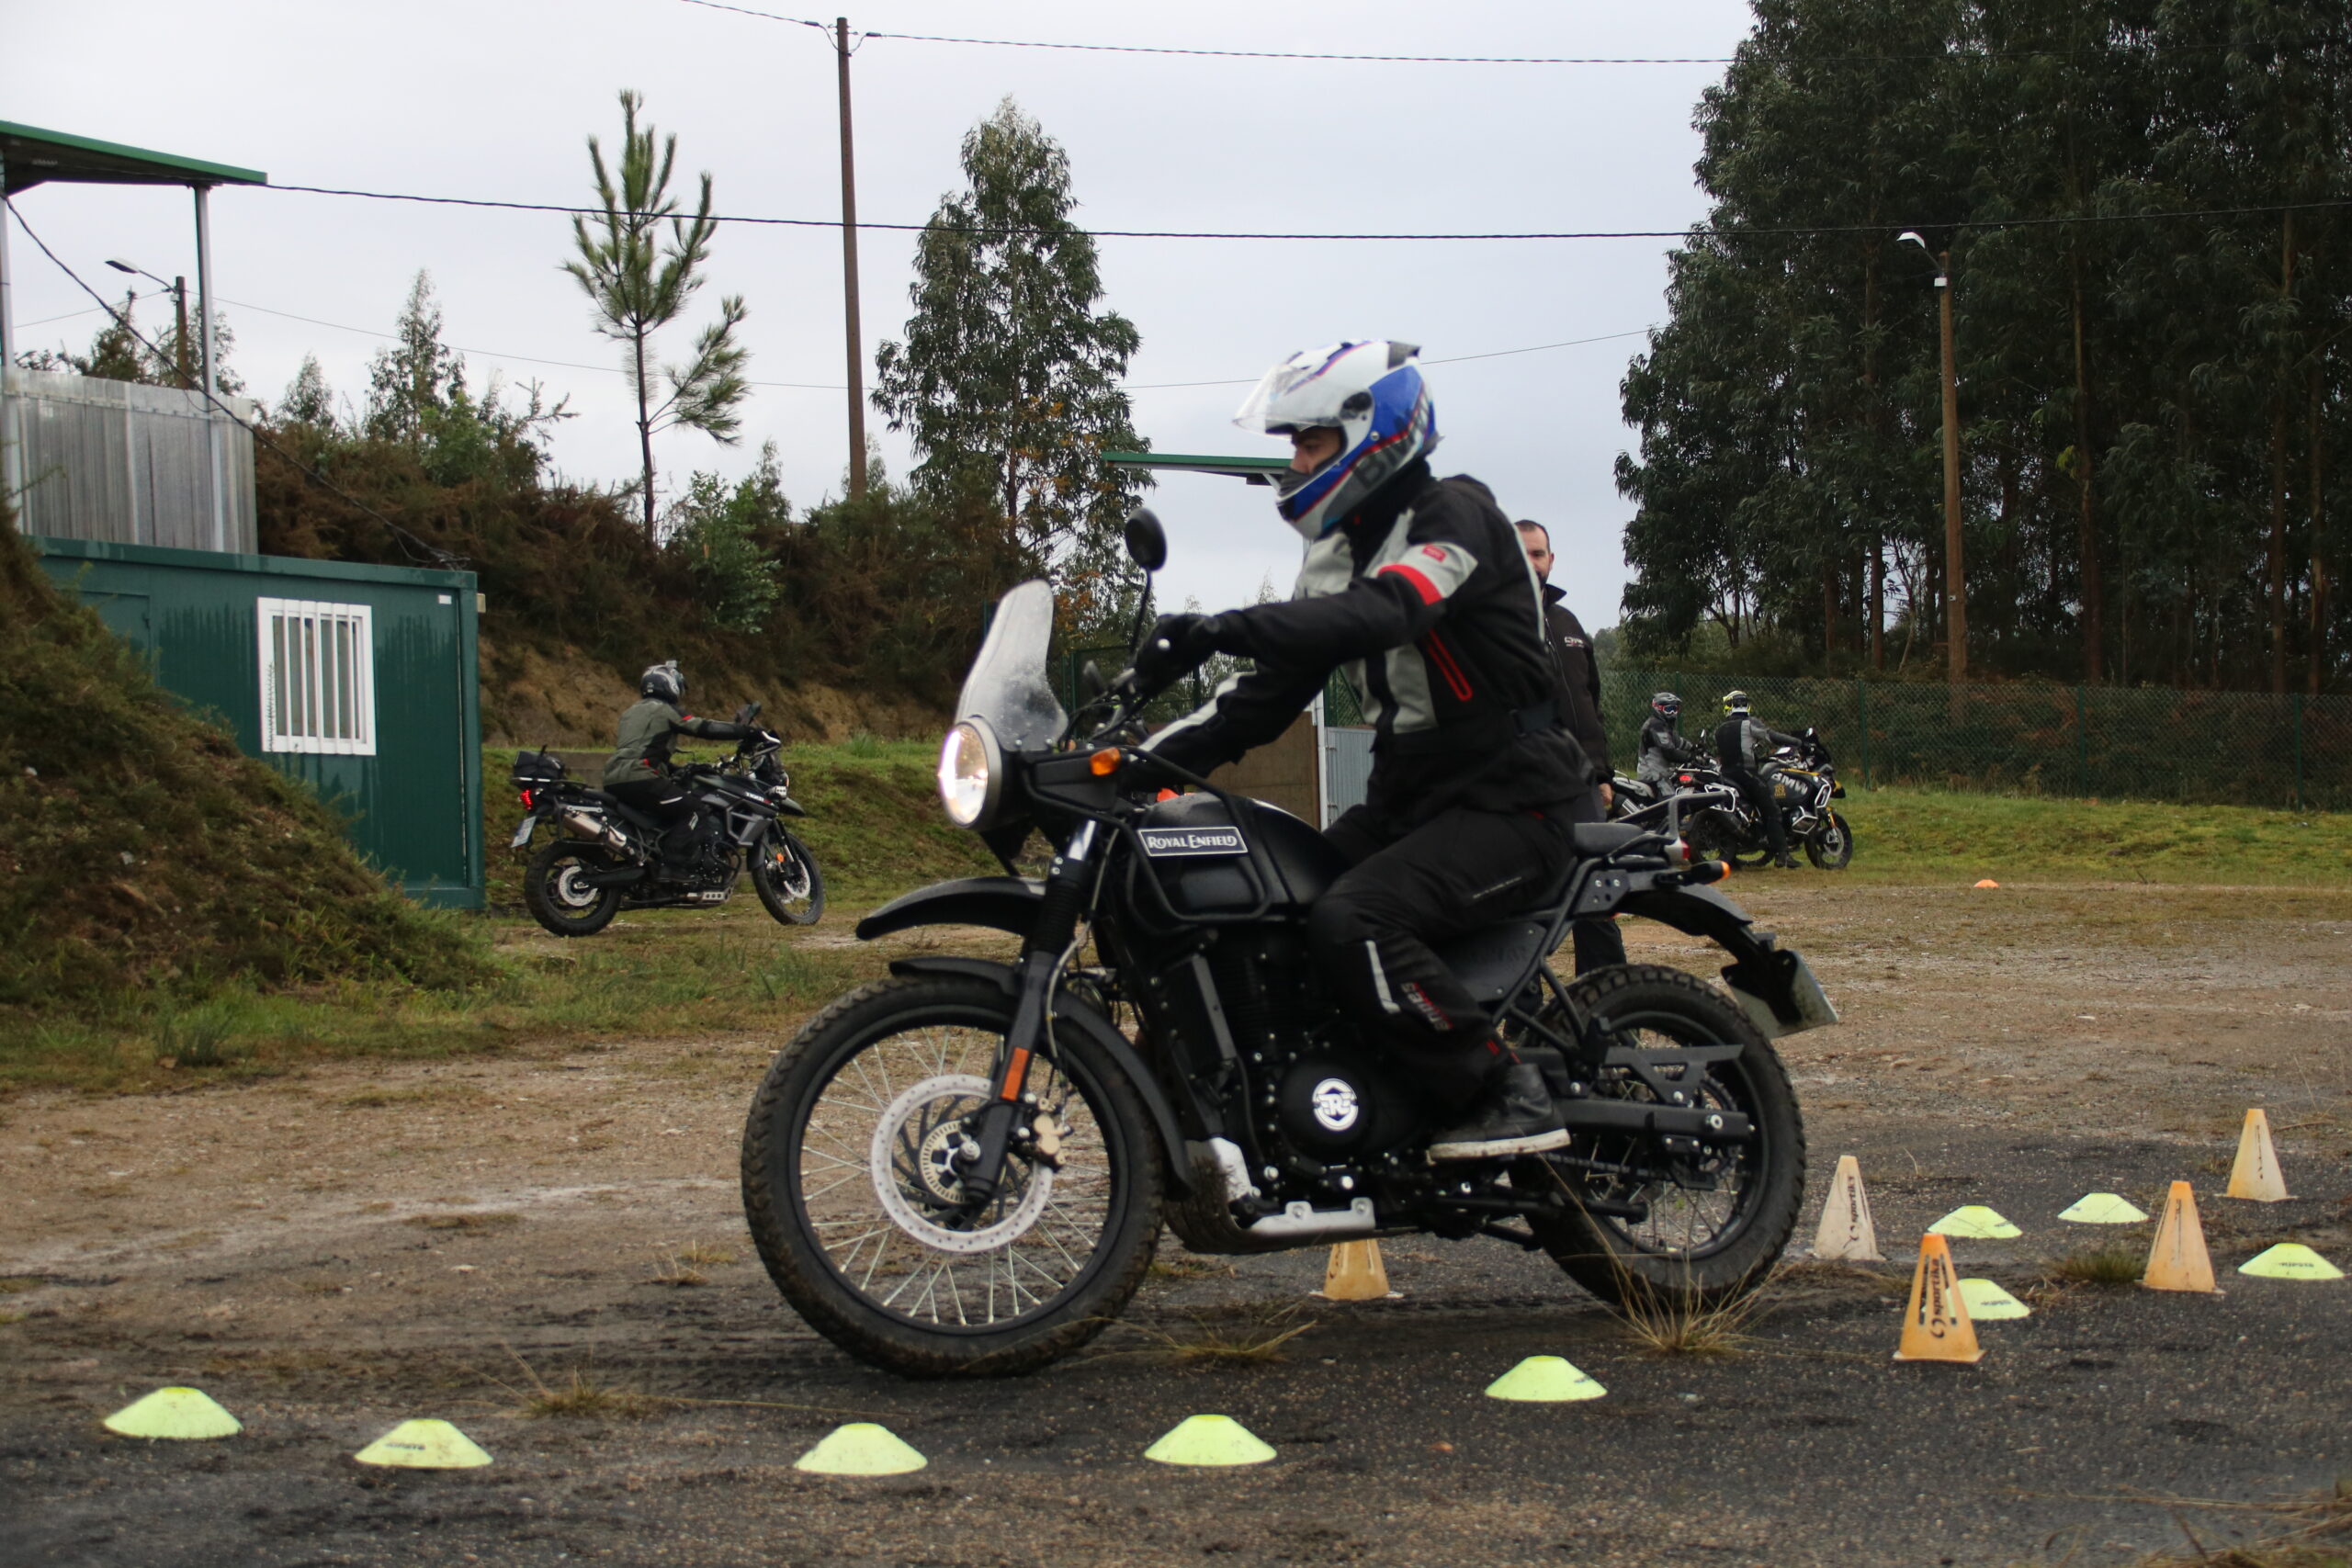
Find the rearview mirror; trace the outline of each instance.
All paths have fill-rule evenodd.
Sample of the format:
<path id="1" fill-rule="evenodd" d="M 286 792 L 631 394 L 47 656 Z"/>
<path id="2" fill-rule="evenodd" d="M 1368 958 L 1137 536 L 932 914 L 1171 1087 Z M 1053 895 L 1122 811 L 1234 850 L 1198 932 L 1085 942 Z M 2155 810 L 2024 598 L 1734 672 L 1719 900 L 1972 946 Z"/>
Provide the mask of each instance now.
<path id="1" fill-rule="evenodd" d="M 734 721 L 739 724 L 748 724 L 753 721 L 761 712 L 763 705 L 758 702 L 752 702 L 743 705 L 737 710 Z"/>
<path id="2" fill-rule="evenodd" d="M 1125 543 L 1131 559 L 1146 572 L 1156 572 L 1165 565 L 1168 550 L 1165 530 L 1159 521 L 1148 508 L 1139 507 L 1127 517 L 1125 526 Z"/>

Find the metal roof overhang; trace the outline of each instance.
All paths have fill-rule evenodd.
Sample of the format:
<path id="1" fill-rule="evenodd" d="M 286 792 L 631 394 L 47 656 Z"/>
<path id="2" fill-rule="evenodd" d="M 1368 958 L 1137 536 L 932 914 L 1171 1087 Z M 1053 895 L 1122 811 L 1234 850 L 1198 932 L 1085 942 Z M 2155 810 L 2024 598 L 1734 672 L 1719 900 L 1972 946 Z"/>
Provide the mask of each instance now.
<path id="1" fill-rule="evenodd" d="M 0 163 L 5 164 L 7 196 L 46 183 L 198 186 L 267 184 L 266 173 L 0 121 Z"/>
<path id="2" fill-rule="evenodd" d="M 1272 485 L 1274 476 L 1288 469 L 1289 458 L 1277 457 L 1232 457 L 1149 453 L 1105 452 L 1102 460 L 1113 467 L 1174 472 L 1202 473 L 1240 478 L 1252 485 Z"/>

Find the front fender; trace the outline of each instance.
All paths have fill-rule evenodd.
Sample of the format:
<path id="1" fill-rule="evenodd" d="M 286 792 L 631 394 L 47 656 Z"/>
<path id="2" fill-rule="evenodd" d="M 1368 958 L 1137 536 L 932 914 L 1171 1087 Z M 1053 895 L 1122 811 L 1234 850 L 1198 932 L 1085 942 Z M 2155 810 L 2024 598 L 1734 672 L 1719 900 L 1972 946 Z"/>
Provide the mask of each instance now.
<path id="1" fill-rule="evenodd" d="M 958 879 L 917 889 L 876 909 L 862 919 L 854 929 L 859 941 L 868 941 L 900 931 L 933 925 L 974 925 L 1025 936 L 1034 928 L 1036 911 L 1043 899 L 1043 882 L 1012 876 L 984 876 Z"/>
<path id="2" fill-rule="evenodd" d="M 1773 932 L 1758 931 L 1742 908 L 1709 886 L 1653 888 L 1631 894 L 1616 905 L 1617 911 L 1650 919 L 1720 945 L 1736 960 L 1720 972 L 1734 997 L 1769 1039 L 1839 1022 L 1838 1015 L 1808 966 L 1796 952 L 1779 948 Z"/>
<path id="3" fill-rule="evenodd" d="M 1110 1056 L 1139 1094 L 1159 1138 L 1164 1169 L 1171 1185 L 1187 1193 L 1193 1190 L 1191 1162 L 1183 1157 L 1184 1142 L 1173 1111 L 1158 1080 L 1129 1043 L 1091 1003 L 1064 987 L 1057 992 L 1052 1008 L 1053 1028 L 1077 1028 Z M 979 979 L 997 986 L 1009 997 L 1018 997 L 1021 981 L 1013 965 L 995 961 L 944 955 L 902 958 L 890 963 L 890 973 L 899 976 L 944 976 Z"/>

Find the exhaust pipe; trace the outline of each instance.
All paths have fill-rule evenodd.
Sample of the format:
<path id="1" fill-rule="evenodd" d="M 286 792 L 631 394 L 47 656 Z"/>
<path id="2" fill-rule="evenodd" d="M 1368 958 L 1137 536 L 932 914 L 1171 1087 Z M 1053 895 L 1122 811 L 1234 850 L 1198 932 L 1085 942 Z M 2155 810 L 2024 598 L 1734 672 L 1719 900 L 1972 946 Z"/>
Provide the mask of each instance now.
<path id="1" fill-rule="evenodd" d="M 628 840 L 616 827 L 577 808 L 569 808 L 560 814 L 559 819 L 562 826 L 576 837 L 595 841 L 618 853 L 628 853 Z"/>

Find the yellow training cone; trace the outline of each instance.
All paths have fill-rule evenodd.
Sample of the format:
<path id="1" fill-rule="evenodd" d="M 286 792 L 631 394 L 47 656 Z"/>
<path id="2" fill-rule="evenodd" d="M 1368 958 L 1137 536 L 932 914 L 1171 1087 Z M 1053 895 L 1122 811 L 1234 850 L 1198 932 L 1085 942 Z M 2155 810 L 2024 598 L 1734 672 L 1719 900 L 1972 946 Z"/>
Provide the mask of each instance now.
<path id="1" fill-rule="evenodd" d="M 2150 1216 L 2119 1194 L 2094 1191 L 2085 1196 L 2058 1215 L 2061 1220 L 2077 1224 L 2135 1224 L 2146 1221 Z"/>
<path id="2" fill-rule="evenodd" d="M 2283 1243 L 2272 1247 L 2239 1267 L 2239 1272 L 2255 1277 L 2308 1280 L 2331 1280 L 2344 1278 L 2343 1271 L 2309 1247 L 2299 1243 Z"/>
<path id="3" fill-rule="evenodd" d="M 1958 1292 L 1972 1322 L 2021 1319 L 2030 1315 L 2030 1309 L 1996 1282 L 1988 1279 L 1968 1278 L 1958 1280 Z"/>
<path id="4" fill-rule="evenodd" d="M 2021 1230 L 1993 1209 L 1983 1205 L 1966 1205 L 1951 1212 L 1928 1227 L 1930 1233 L 1944 1236 L 1966 1239 L 2008 1239 L 2020 1236 Z"/>
<path id="5" fill-rule="evenodd" d="M 2246 1111 L 2238 1149 L 2224 1196 L 2233 1199 L 2267 1202 L 2285 1201 L 2290 1197 L 2278 1164 L 2265 1111 L 2256 1107 Z"/>
<path id="6" fill-rule="evenodd" d="M 492 1457 L 449 1422 L 435 1419 L 413 1419 L 402 1422 L 354 1455 L 356 1461 L 371 1465 L 438 1470 L 483 1467 L 492 1464 Z"/>
<path id="7" fill-rule="evenodd" d="M 2142 1282 L 2147 1288 L 2164 1291 L 2218 1293 L 2190 1183 L 2178 1179 L 2172 1184 Z"/>
<path id="8" fill-rule="evenodd" d="M 1839 1156 L 1824 1208 L 1813 1251 L 1816 1260 L 1883 1261 L 1876 1243 L 1872 1220 L 1856 1157 L 1849 1155 Z"/>
<path id="9" fill-rule="evenodd" d="M 1600 1398 L 1607 1393 L 1602 1385 L 1560 1356 L 1538 1356 L 1527 1358 L 1484 1390 L 1488 1398 L 1524 1402 L 1572 1402 Z"/>
<path id="10" fill-rule="evenodd" d="M 795 1462 L 796 1469 L 814 1473 L 854 1476 L 872 1476 L 905 1473 L 924 1469 L 929 1461 L 923 1455 L 878 1423 L 858 1422 L 841 1425 Z"/>
<path id="11" fill-rule="evenodd" d="M 1983 1357 L 1965 1303 L 1960 1293 L 1946 1236 L 1932 1232 L 1924 1235 L 1895 1360 L 1977 1363 Z"/>
<path id="12" fill-rule="evenodd" d="M 1330 1249 L 1325 1283 L 1321 1291 L 1316 1293 L 1334 1301 L 1385 1300 L 1391 1294 L 1376 1239 L 1336 1244 Z"/>
<path id="13" fill-rule="evenodd" d="M 235 1417 L 203 1392 L 188 1387 L 165 1387 L 153 1392 L 106 1418 L 103 1424 L 110 1431 L 128 1437 L 183 1440 L 212 1439 L 237 1435 L 243 1428 Z"/>
<path id="14" fill-rule="evenodd" d="M 1251 1465 L 1273 1459 L 1277 1451 L 1227 1415 L 1204 1414 L 1187 1417 L 1146 1450 L 1147 1459 L 1168 1464 L 1207 1467 Z"/>

